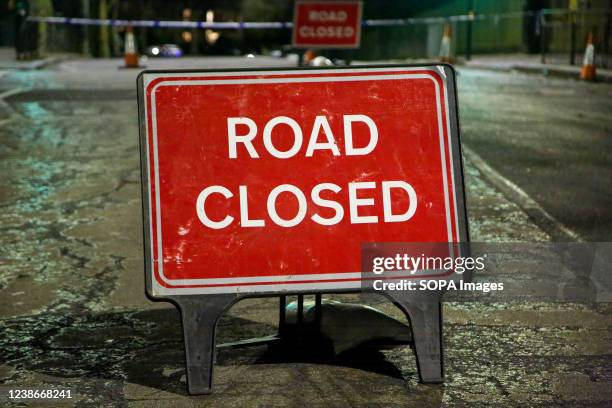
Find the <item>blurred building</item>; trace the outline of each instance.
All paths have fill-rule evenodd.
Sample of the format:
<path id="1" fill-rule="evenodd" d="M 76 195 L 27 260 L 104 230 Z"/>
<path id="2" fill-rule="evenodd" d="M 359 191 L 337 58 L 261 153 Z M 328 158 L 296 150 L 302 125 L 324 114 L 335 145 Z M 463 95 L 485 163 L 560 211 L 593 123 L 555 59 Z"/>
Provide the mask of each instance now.
<path id="1" fill-rule="evenodd" d="M 363 13 L 365 19 L 385 19 L 443 17 L 472 13 L 485 17 L 471 21 L 452 22 L 452 47 L 455 54 L 478 53 L 538 52 L 544 47 L 548 52 L 566 52 L 573 44 L 579 50 L 583 48 L 583 39 L 590 30 L 596 29 L 598 41 L 597 48 L 607 50 L 610 36 L 610 14 L 603 11 L 612 8 L 612 0 L 431 0 L 427 1 L 363 0 Z M 32 14 L 43 15 L 120 19 L 177 20 L 203 21 L 211 11 L 215 21 L 292 21 L 294 0 L 189 0 L 175 1 L 153 0 L 30 0 Z M 187 55 L 263 53 L 289 45 L 291 41 L 290 29 L 240 30 L 220 30 L 212 36 L 201 29 L 135 28 L 139 48 L 167 43 L 178 44 Z M 438 55 L 444 25 L 444 21 L 424 22 L 420 21 L 401 26 L 385 27 L 364 27 L 360 50 L 330 52 L 336 57 L 349 57 L 363 59 L 415 58 L 430 58 Z M 76 26 L 47 24 L 39 27 L 40 42 L 54 51 L 86 53 L 95 56 L 118 56 L 122 53 L 123 27 Z M 16 0 L 0 0 L 0 45 L 14 44 L 11 5 Z M 545 18 L 545 27 L 540 27 L 539 12 L 545 9 L 572 10 L 579 14 L 571 18 L 563 13 Z"/>
<path id="2" fill-rule="evenodd" d="M 383 7 L 375 7 L 379 2 L 366 0 L 364 9 L 366 18 L 396 18 L 400 16 L 419 18 L 465 15 L 471 13 L 485 17 L 471 22 L 452 22 L 452 45 L 454 53 L 460 55 L 465 54 L 469 45 L 472 53 L 489 53 L 540 52 L 543 46 L 548 52 L 568 52 L 571 47 L 571 32 L 574 31 L 576 49 L 582 52 L 587 34 L 593 29 L 598 32 L 598 48 L 608 51 L 612 0 L 505 0 L 501 1 L 481 0 L 430 0 L 426 2 L 402 2 L 405 6 L 400 10 L 387 4 Z M 400 27 L 367 28 L 367 34 L 362 37 L 361 58 L 383 59 L 402 57 L 429 58 L 438 56 L 444 23 L 433 23 L 411 24 Z M 557 11 L 555 15 L 547 16 L 542 28 L 539 13 L 544 10 Z M 567 15 L 570 10 L 577 14 L 572 19 Z M 395 16 L 388 16 L 392 12 Z"/>

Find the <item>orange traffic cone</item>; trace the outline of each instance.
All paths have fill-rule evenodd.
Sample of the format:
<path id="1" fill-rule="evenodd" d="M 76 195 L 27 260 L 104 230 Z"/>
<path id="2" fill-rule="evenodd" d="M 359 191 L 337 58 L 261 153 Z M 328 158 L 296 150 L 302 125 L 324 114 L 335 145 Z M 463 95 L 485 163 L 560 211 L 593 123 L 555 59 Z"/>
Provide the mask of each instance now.
<path id="1" fill-rule="evenodd" d="M 453 63 L 453 59 L 451 55 L 451 28 L 450 24 L 446 24 L 444 28 L 440 50 L 439 57 L 440 62 L 447 63 Z"/>
<path id="2" fill-rule="evenodd" d="M 317 56 L 317 54 L 314 50 L 310 49 L 309 49 L 305 51 L 303 59 L 305 65 L 309 65 Z"/>
<path id="3" fill-rule="evenodd" d="M 591 32 L 588 36 L 587 43 L 584 56 L 583 63 L 580 74 L 580 78 L 583 80 L 587 80 L 591 81 L 596 79 L 596 68 L 594 62 L 594 57 L 595 51 L 593 41 L 593 33 Z"/>
<path id="4" fill-rule="evenodd" d="M 139 57 L 137 53 L 135 40 L 133 32 L 133 28 L 131 26 L 127 26 L 125 37 L 125 48 L 124 52 L 125 68 L 139 68 Z"/>

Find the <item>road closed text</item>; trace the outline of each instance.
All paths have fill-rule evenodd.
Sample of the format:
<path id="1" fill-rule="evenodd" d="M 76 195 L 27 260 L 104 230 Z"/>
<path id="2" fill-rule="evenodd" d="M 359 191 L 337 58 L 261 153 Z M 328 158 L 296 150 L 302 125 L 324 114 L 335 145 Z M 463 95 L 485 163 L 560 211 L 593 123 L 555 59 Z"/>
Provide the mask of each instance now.
<path id="1" fill-rule="evenodd" d="M 298 47 L 315 47 L 354 48 L 359 47 L 361 19 L 361 3 L 357 1 L 305 1 L 297 0 L 294 17 L 293 36 L 293 44 Z"/>
<path id="2" fill-rule="evenodd" d="M 305 39 L 350 38 L 355 36 L 355 29 L 349 25 L 347 27 L 348 13 L 344 10 L 312 10 L 308 12 L 308 24 L 303 25 L 298 28 L 299 36 Z M 324 25 L 330 23 L 339 25 Z"/>
<path id="3" fill-rule="evenodd" d="M 417 192 L 407 180 L 392 180 L 370 181 L 361 179 L 348 181 L 342 184 L 322 180 L 306 192 L 291 183 L 280 184 L 266 191 L 266 202 L 257 206 L 265 208 L 267 217 L 262 214 L 254 216 L 249 208 L 249 192 L 258 187 L 243 184 L 234 189 L 221 185 L 209 185 L 202 188 L 195 201 L 195 208 L 199 221 L 205 226 L 212 229 L 224 229 L 238 222 L 241 228 L 263 227 L 270 223 L 289 228 L 304 222 L 312 222 L 324 226 L 336 225 L 346 218 L 351 224 L 395 223 L 409 221 L 417 211 L 418 203 Z M 378 126 L 373 118 L 362 114 L 342 115 L 343 144 L 339 144 L 325 115 L 316 116 L 309 127 L 304 128 L 293 118 L 286 116 L 278 116 L 271 119 L 260 129 L 250 117 L 227 117 L 227 159 L 247 158 L 253 160 L 261 160 L 264 154 L 272 160 L 285 160 L 298 156 L 309 158 L 316 154 L 327 154 L 331 156 L 366 156 L 376 149 L 379 139 Z M 236 200 L 239 205 L 239 213 L 226 215 L 212 217 L 210 196 L 218 195 L 213 203 L 219 203 L 219 198 L 226 200 Z M 296 204 L 294 214 L 279 213 L 277 203 L 283 196 L 290 197 Z M 289 148 L 285 142 L 281 147 L 275 137 L 282 127 L 285 135 L 292 135 Z M 360 138 L 358 144 L 354 135 L 354 126 L 367 129 L 367 143 Z M 364 210 L 368 207 L 379 207 L 382 203 L 382 214 L 374 215 Z M 393 201 L 398 199 L 408 203 L 399 211 Z M 348 203 L 342 204 L 340 199 L 333 199 L 341 194 L 348 194 Z M 255 138 L 261 138 L 263 149 L 256 150 Z"/>

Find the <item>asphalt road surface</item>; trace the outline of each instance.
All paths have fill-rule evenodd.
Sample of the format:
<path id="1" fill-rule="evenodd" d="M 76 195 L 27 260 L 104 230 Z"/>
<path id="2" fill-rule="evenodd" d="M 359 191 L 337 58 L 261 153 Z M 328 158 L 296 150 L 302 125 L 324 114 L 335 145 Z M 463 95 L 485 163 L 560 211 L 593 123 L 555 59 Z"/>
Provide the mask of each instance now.
<path id="1" fill-rule="evenodd" d="M 597 84 L 527 75 L 513 75 L 467 70 L 461 72 L 459 83 L 461 115 L 464 142 L 500 173 L 522 189 L 562 224 L 578 233 L 586 241 L 610 241 L 612 237 L 612 130 L 612 85 Z"/>
<path id="2" fill-rule="evenodd" d="M 512 74 L 468 69 L 461 70 L 458 81 L 463 142 L 503 176 L 521 189 L 537 202 L 548 214 L 586 241 L 610 242 L 612 235 L 612 162 L 609 158 L 612 147 L 612 85 L 521 74 Z M 119 68 L 122 62 L 115 60 L 80 60 L 65 62 L 49 69 L 5 76 L 0 85 L 0 92 L 19 89 L 25 91 L 5 98 L 10 101 L 63 100 L 126 100 L 135 98 L 135 71 Z M 263 58 L 239 58 L 185 59 L 178 63 L 173 60 L 149 60 L 145 67 L 149 69 L 245 67 L 292 66 L 292 61 Z M 569 240 L 566 236 L 553 235 L 554 240 Z"/>
<path id="3" fill-rule="evenodd" d="M 38 71 L 0 72 L 0 386 L 20 388 L 68 387 L 74 391 L 74 401 L 60 401 L 53 406 L 213 407 L 242 406 L 316 407 L 395 406 L 534 406 L 607 407 L 612 402 L 612 310 L 609 296 L 588 276 L 574 276 L 571 271 L 546 269 L 545 263 L 492 270 L 475 279 L 505 283 L 504 293 L 479 294 L 469 298 L 448 296 L 444 304 L 445 380 L 444 385 L 418 385 L 414 356 L 407 347 L 337 356 L 314 355 L 306 348 L 272 353 L 263 346 L 237 350 L 225 349 L 218 354 L 214 395 L 187 397 L 179 313 L 167 303 L 151 303 L 144 295 L 139 155 L 134 71 L 119 68 L 121 60 L 70 60 Z M 610 85 L 463 69 L 459 77 L 459 99 L 465 144 L 472 153 L 464 162 L 471 238 L 478 242 L 526 242 L 528 247 L 577 234 L 588 240 L 609 240 L 611 222 Z M 278 308 L 274 298 L 239 301 L 219 323 L 220 343 L 274 333 Z M 149 63 L 149 68 L 245 66 L 287 66 L 289 61 L 263 58 L 204 58 Z M 401 314 L 385 299 L 345 295 L 332 299 L 366 303 L 403 320 Z M 354 321 L 338 322 L 338 330 L 354 329 Z"/>

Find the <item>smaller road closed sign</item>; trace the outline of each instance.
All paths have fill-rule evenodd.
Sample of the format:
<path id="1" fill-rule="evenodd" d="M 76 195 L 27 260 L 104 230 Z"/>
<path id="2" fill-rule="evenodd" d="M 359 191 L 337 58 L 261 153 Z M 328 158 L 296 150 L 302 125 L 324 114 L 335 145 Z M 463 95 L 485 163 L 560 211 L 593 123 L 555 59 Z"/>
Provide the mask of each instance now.
<path id="1" fill-rule="evenodd" d="M 321 1 L 297 0 L 295 5 L 293 35 L 293 46 L 303 48 L 311 47 L 316 48 L 358 48 L 360 44 L 361 10 L 361 1 Z"/>

